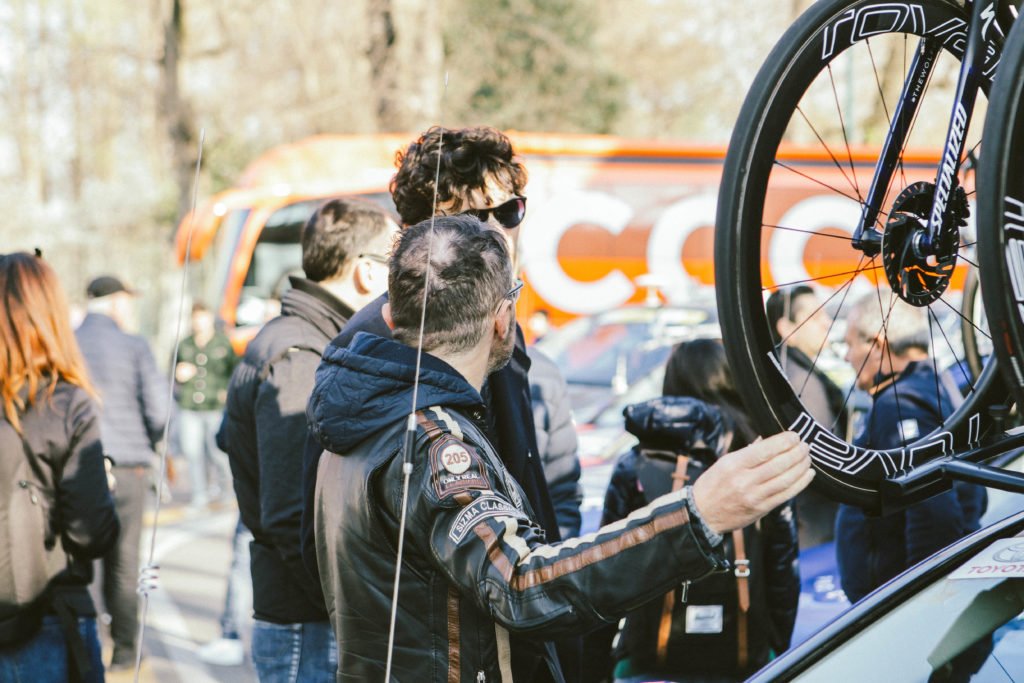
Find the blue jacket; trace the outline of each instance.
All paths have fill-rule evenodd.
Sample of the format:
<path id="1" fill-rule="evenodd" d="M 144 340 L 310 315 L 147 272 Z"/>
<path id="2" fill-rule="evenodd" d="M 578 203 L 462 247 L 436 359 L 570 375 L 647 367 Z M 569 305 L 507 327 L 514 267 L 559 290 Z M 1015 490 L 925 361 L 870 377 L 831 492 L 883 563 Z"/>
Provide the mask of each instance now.
<path id="1" fill-rule="evenodd" d="M 449 364 L 427 353 L 422 354 L 416 405 L 412 406 L 412 389 L 415 376 L 416 349 L 366 332 L 358 332 L 349 347 L 327 346 L 316 372 L 315 385 L 307 407 L 307 417 L 312 435 L 326 449 L 339 454 L 347 453 L 360 443 L 406 419 L 411 412 L 440 405 L 464 410 L 482 415 L 483 399 Z"/>
<path id="2" fill-rule="evenodd" d="M 984 487 L 955 481 L 952 489 L 908 508 L 882 517 L 869 517 L 858 507 L 841 505 L 836 519 L 836 550 L 842 586 L 851 602 L 856 602 L 890 579 L 953 542 L 978 529 L 987 504 L 987 495 Z M 857 446 L 882 450 L 898 448 L 937 429 L 944 416 L 952 413 L 952 402 L 929 361 L 912 363 L 894 379 L 881 381 L 863 429 L 854 442 Z"/>

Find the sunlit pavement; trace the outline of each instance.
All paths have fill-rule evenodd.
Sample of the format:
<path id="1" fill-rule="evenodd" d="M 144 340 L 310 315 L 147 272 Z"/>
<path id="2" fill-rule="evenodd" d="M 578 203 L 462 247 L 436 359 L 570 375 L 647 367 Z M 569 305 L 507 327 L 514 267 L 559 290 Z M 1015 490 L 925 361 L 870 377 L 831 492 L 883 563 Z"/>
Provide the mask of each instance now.
<path id="1" fill-rule="evenodd" d="M 157 591 L 150 592 L 143 646 L 144 657 L 138 681 L 163 683 L 184 682 L 191 683 L 256 681 L 256 676 L 249 658 L 249 644 L 245 642 L 246 660 L 241 666 L 225 667 L 203 663 L 198 656 L 198 648 L 220 636 L 219 621 L 223 607 L 231 556 L 231 540 L 237 518 L 237 509 L 230 507 L 214 508 L 198 513 L 188 511 L 184 506 L 172 505 L 161 509 L 153 560 L 160 567 Z M 143 532 L 142 553 L 144 563 L 149 557 L 152 529 L 150 512 Z M 135 671 L 107 672 L 106 680 L 113 683 L 125 683 L 135 680 Z M 109 644 L 105 642 L 104 661 L 109 662 Z"/>

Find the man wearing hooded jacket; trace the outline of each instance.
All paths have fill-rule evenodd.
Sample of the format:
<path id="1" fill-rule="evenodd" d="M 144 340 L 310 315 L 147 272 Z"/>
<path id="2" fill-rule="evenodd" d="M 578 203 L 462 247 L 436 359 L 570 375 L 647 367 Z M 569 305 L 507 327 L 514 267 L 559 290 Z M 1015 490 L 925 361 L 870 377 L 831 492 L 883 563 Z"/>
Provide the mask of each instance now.
<path id="1" fill-rule="evenodd" d="M 895 449 L 936 430 L 953 410 L 952 398 L 929 356 L 930 331 L 925 309 L 914 307 L 900 299 L 882 302 L 874 291 L 854 304 L 847 315 L 847 359 L 857 373 L 856 384 L 871 394 L 873 404 L 854 443 L 867 449 Z M 957 481 L 950 490 L 892 514 L 872 517 L 856 506 L 840 505 L 836 519 L 836 552 L 842 588 L 851 602 L 856 602 L 896 575 L 959 539 L 977 530 L 988 503 L 985 487 Z"/>
<path id="2" fill-rule="evenodd" d="M 380 208 L 362 201 L 337 199 L 325 203 L 309 220 L 302 233 L 302 262 L 306 278 L 290 277 L 291 288 L 282 297 L 282 315 L 268 322 L 250 343 L 230 382 L 224 420 L 217 443 L 228 454 L 242 521 L 252 533 L 251 566 L 255 620 L 252 647 L 253 660 L 261 683 L 301 680 L 310 682 L 332 680 L 337 657 L 320 586 L 308 573 L 301 559 L 299 529 L 302 506 L 302 455 L 306 437 L 305 409 L 322 350 L 355 310 L 378 295 L 386 282 L 385 260 L 397 227 Z"/>
<path id="3" fill-rule="evenodd" d="M 794 434 L 777 435 L 722 458 L 693 485 L 663 496 L 622 522 L 561 544 L 547 544 L 528 499 L 491 444 L 480 391 L 485 377 L 508 362 L 514 345 L 515 301 L 520 285 L 513 282 L 506 243 L 472 216 L 450 216 L 420 223 L 405 230 L 390 261 L 389 302 L 381 311 L 393 332 L 393 340 L 360 332 L 348 348 L 327 348 L 308 410 L 312 429 L 328 448 L 319 458 L 316 477 L 315 534 L 321 581 L 339 649 L 338 681 L 381 680 L 385 677 L 392 589 L 403 509 L 403 483 L 408 472 L 409 490 L 395 627 L 393 681 L 563 680 L 549 639 L 579 633 L 611 621 L 684 580 L 693 580 L 722 567 L 721 533 L 747 525 L 804 488 L 813 476 L 807 449 Z M 421 369 L 416 380 L 421 307 L 424 314 Z"/>

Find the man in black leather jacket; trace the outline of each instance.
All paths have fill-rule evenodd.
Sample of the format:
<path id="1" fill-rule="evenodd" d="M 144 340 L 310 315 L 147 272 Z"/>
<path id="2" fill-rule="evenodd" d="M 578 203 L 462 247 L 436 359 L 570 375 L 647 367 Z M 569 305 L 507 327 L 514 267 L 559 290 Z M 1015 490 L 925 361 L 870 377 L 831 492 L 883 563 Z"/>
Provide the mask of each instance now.
<path id="1" fill-rule="evenodd" d="M 510 140 L 497 129 L 482 127 L 450 130 L 434 127 L 424 133 L 399 156 L 397 172 L 390 185 L 392 197 L 404 225 L 412 225 L 433 216 L 466 213 L 477 216 L 505 238 L 514 263 L 519 230 L 526 211 L 526 200 L 523 195 L 528 173 L 514 153 Z M 530 380 L 531 362 L 521 330 L 516 325 L 515 344 L 510 361 L 488 377 L 480 392 L 486 407 L 484 414 L 502 462 L 522 489 L 549 541 L 561 540 L 559 518 L 571 520 L 573 506 L 579 515 L 578 481 L 580 472 L 575 448 L 568 449 L 559 468 L 563 473 L 554 489 L 546 479 L 544 459 L 548 454 L 539 451 L 533 416 Z M 311 437 L 304 458 L 303 558 L 312 573 L 317 573 L 312 520 L 316 464 L 322 450 L 330 445 Z M 357 312 L 330 345 L 329 350 L 347 347 L 360 331 L 390 338 L 391 333 L 380 313 L 388 298 L 384 295 Z M 581 645 L 577 638 L 558 645 L 562 668 L 569 683 L 577 683 Z M 355 436 L 364 432 L 360 425 L 354 425 Z"/>
<path id="2" fill-rule="evenodd" d="M 403 480 L 408 472 L 409 490 L 395 629 L 392 681 L 563 680 L 549 639 L 579 633 L 613 620 L 684 580 L 695 580 L 726 565 L 717 550 L 722 532 L 747 525 L 806 486 L 813 476 L 807 449 L 793 434 L 777 435 L 723 458 L 690 487 L 668 494 L 619 523 L 565 543 L 549 544 L 521 487 L 494 450 L 480 389 L 487 374 L 507 363 L 514 344 L 516 287 L 505 241 L 472 216 L 452 216 L 422 223 L 405 230 L 390 262 L 389 303 L 381 312 L 393 328 L 393 340 L 361 332 L 348 348 L 327 348 L 308 411 L 314 433 L 330 449 L 319 457 L 315 507 L 316 544 L 322 584 L 339 649 L 339 681 L 385 680 L 392 589 L 403 514 Z M 425 300 L 422 365 L 415 388 L 421 307 Z M 428 296 L 424 298 L 425 271 L 429 267 Z M 402 454 L 407 437 L 412 449 Z"/>

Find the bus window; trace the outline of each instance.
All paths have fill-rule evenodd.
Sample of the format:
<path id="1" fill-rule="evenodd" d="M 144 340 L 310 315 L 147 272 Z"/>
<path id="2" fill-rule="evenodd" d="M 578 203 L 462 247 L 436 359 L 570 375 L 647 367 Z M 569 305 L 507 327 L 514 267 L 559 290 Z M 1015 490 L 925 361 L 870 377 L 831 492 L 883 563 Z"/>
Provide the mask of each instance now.
<path id="1" fill-rule="evenodd" d="M 221 300 L 222 293 L 227 286 L 232 263 L 247 220 L 251 211 L 250 207 L 231 211 L 225 217 L 215 236 L 214 247 L 212 251 L 215 257 L 213 266 L 212 281 L 208 281 L 206 292 L 207 302 L 216 302 Z M 221 317 L 227 317 L 227 312 L 220 310 Z M 232 315 L 229 322 L 235 322 Z"/>
<path id="2" fill-rule="evenodd" d="M 260 325 L 278 313 L 281 294 L 288 288 L 288 275 L 302 275 L 301 250 L 300 241 L 302 229 L 309 217 L 324 200 L 307 200 L 285 206 L 271 214 L 259 235 L 242 288 L 240 300 L 236 315 L 237 326 Z"/>
<path id="3" fill-rule="evenodd" d="M 317 208 L 330 199 L 326 197 L 295 202 L 282 207 L 270 215 L 261 231 L 244 280 L 236 314 L 236 325 L 241 327 L 262 324 L 279 313 L 280 298 L 289 287 L 288 277 L 292 275 L 303 276 L 300 243 L 302 230 L 309 218 Z M 389 193 L 373 193 L 360 196 L 379 205 L 390 212 L 394 211 Z"/>

